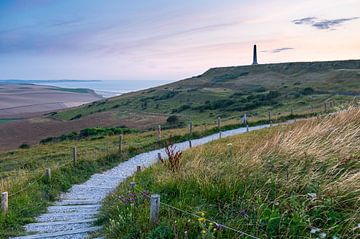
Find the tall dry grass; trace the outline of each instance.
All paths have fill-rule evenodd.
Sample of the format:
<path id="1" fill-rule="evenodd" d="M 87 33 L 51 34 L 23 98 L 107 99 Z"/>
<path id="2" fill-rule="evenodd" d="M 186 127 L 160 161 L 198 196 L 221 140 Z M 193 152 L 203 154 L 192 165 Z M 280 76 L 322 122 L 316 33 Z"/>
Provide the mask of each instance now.
<path id="1" fill-rule="evenodd" d="M 301 121 L 291 125 L 287 125 L 224 139 L 207 145 L 201 146 L 185 152 L 180 172 L 176 175 L 164 170 L 157 171 L 154 184 L 161 188 L 171 185 L 175 185 L 186 194 L 187 184 L 194 183 L 193 189 L 198 186 L 200 201 L 222 200 L 225 205 L 241 205 L 259 216 L 255 224 L 263 223 L 261 216 L 264 212 L 264 207 L 274 211 L 274 205 L 279 205 L 276 209 L 285 214 L 279 216 L 284 223 L 288 220 L 289 225 L 279 225 L 276 230 L 282 231 L 284 237 L 291 236 L 293 232 L 289 226 L 294 219 L 290 219 L 297 213 L 302 215 L 301 222 L 296 226 L 301 234 L 311 236 L 309 228 L 318 227 L 330 235 L 345 237 L 359 235 L 358 224 L 360 220 L 360 109 L 351 108 L 346 111 L 318 118 Z M 225 210 L 238 210 L 230 206 Z M 274 232 L 273 236 L 282 237 Z"/>

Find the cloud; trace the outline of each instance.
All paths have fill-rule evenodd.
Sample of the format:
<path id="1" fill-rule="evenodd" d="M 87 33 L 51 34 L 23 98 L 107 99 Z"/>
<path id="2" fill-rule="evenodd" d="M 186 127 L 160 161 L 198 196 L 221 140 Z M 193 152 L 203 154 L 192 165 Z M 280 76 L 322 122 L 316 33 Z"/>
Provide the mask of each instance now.
<path id="1" fill-rule="evenodd" d="M 314 17 L 308 17 L 306 18 L 298 19 L 291 21 L 294 23 L 299 25 L 302 24 L 313 24 L 316 18 Z"/>
<path id="2" fill-rule="evenodd" d="M 321 30 L 328 29 L 335 30 L 337 26 L 339 26 L 344 23 L 350 21 L 354 20 L 359 19 L 359 17 L 343 18 L 327 20 L 325 19 L 319 19 L 315 17 L 306 17 L 308 18 L 296 19 L 292 21 L 294 24 L 301 25 L 309 25 L 317 29 Z"/>
<path id="3" fill-rule="evenodd" d="M 282 48 L 278 48 L 271 50 L 264 50 L 260 52 L 276 53 L 279 53 L 285 51 L 292 50 L 295 48 L 288 47 L 284 47 Z"/>

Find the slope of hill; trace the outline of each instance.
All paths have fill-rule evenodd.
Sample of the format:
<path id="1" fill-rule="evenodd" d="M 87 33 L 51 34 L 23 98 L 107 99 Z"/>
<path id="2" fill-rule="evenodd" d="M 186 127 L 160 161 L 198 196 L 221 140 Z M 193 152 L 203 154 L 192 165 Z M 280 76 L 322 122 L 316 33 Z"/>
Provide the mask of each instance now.
<path id="1" fill-rule="evenodd" d="M 0 149 L 10 149 L 15 148 L 24 143 L 32 145 L 47 137 L 58 136 L 89 127 L 104 126 L 108 127 L 124 125 L 131 128 L 146 129 L 154 127 L 158 124 L 165 124 L 167 118 L 171 115 L 177 115 L 182 122 L 186 123 L 191 119 L 195 125 L 206 124 L 213 124 L 216 117 L 221 116 L 223 121 L 231 120 L 239 122 L 239 117 L 246 112 L 250 121 L 260 120 L 268 117 L 268 111 L 272 112 L 273 117 L 281 117 L 288 116 L 291 112 L 298 114 L 324 112 L 324 103 L 327 103 L 327 110 L 346 105 L 360 94 L 360 59 L 350 61 L 316 62 L 269 64 L 250 66 L 244 66 L 213 68 L 201 75 L 162 86 L 140 91 L 134 92 L 72 108 L 52 112 L 40 118 L 7 123 L 0 125 L 0 133 L 5 136 L 0 141 Z"/>
<path id="2" fill-rule="evenodd" d="M 359 238 L 360 234 L 359 220 L 360 178 L 360 109 L 353 109 L 349 111 L 284 126 L 280 126 L 223 139 L 185 151 L 176 171 L 168 163 L 158 164 L 137 174 L 119 187 L 117 192 L 107 198 L 103 207 L 103 214 L 101 222 L 105 223 L 106 238 L 148 238 L 303 238 Z M 156 226 L 149 224 L 149 201 L 147 197 L 151 194 L 161 195 L 160 220 Z M 132 191 L 129 187 L 130 181 L 136 181 L 137 188 Z M 244 235 L 224 227 L 226 226 L 248 234 Z"/>
<path id="3" fill-rule="evenodd" d="M 73 109 L 58 112 L 52 116 L 59 119 L 69 120 L 75 117 L 82 117 L 109 111 L 119 116 L 127 112 L 154 112 L 167 115 L 172 114 L 177 114 L 186 118 L 191 118 L 195 121 L 206 121 L 209 117 L 219 115 L 226 117 L 231 117 L 247 111 L 252 115 L 261 115 L 270 110 L 279 113 L 289 112 L 291 108 L 300 112 L 312 110 L 323 106 L 324 102 L 335 100 L 339 103 L 352 99 L 360 94 L 360 60 L 355 60 L 346 61 L 287 63 L 213 68 L 198 76 L 162 86 L 116 97 Z"/>

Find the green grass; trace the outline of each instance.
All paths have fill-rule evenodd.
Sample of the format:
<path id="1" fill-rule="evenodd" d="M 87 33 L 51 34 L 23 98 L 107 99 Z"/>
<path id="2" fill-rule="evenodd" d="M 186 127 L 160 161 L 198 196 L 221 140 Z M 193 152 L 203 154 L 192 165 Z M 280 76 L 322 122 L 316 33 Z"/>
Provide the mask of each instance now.
<path id="1" fill-rule="evenodd" d="M 201 75 L 151 89 L 135 92 L 96 102 L 87 105 L 58 112 L 53 117 L 64 120 L 70 120 L 79 115 L 83 117 L 94 114 L 111 111 L 120 118 L 131 113 L 157 113 L 163 115 L 177 114 L 183 118 L 191 119 L 196 123 L 209 123 L 215 117 L 231 118 L 246 113 L 252 117 L 265 116 L 270 109 L 275 113 L 288 112 L 292 109 L 301 114 L 312 109 L 318 111 L 323 108 L 325 102 L 335 101 L 337 105 L 344 104 L 360 95 L 360 61 L 335 61 L 328 62 L 288 63 L 216 68 L 211 69 Z"/>
<path id="2" fill-rule="evenodd" d="M 294 125 L 276 127 L 216 141 L 184 152 L 179 172 L 173 173 L 160 163 L 136 175 L 120 186 L 116 192 L 107 198 L 102 209 L 102 216 L 98 223 L 106 225 L 104 231 L 108 238 L 185 238 L 185 230 L 190 238 L 236 238 L 240 235 L 224 228 L 216 232 L 208 220 L 210 219 L 260 238 L 358 238 L 360 234 L 359 222 L 360 218 L 359 195 L 360 164 L 359 143 L 360 110 L 353 110 L 338 115 L 298 123 Z M 129 187 L 129 181 L 137 181 L 137 190 L 160 194 L 162 202 L 199 215 L 201 219 L 161 206 L 159 225 L 152 226 L 149 222 L 149 201 L 136 191 L 134 196 Z"/>
<path id="3" fill-rule="evenodd" d="M 90 93 L 93 91 L 85 88 L 74 88 L 76 89 L 68 88 L 49 88 L 50 90 L 61 91 L 76 93 Z"/>
<path id="4" fill-rule="evenodd" d="M 118 145 L 118 135 L 97 137 L 84 138 L 79 140 L 69 140 L 55 141 L 51 143 L 36 145 L 28 149 L 20 149 L 12 151 L 0 152 L 0 191 L 7 191 L 10 195 L 10 212 L 7 217 L 0 216 L 0 225 L 3 229 L 0 233 L 0 238 L 5 238 L 9 236 L 14 236 L 23 232 L 22 225 L 33 221 L 35 216 L 44 211 L 47 205 L 52 201 L 56 199 L 60 192 L 65 191 L 71 187 L 71 185 L 83 182 L 93 174 L 112 167 L 124 160 L 136 154 L 154 149 L 159 147 L 155 131 L 134 132 L 129 129 L 125 129 L 127 134 L 124 135 L 125 143 L 124 148 L 125 152 L 122 156 L 117 155 Z M 219 130 L 213 125 L 194 125 L 193 134 L 189 136 L 187 127 L 181 128 L 177 128 L 163 129 L 160 145 L 164 145 L 165 141 L 171 136 L 173 142 L 180 142 L 185 141 L 191 138 L 197 138 L 215 133 Z M 233 121 L 224 121 L 221 130 L 227 130 L 237 128 L 241 126 Z M 79 162 L 75 168 L 72 164 L 72 148 L 75 144 L 77 148 Z M 53 174 L 51 183 L 48 183 L 44 178 L 38 179 L 43 176 L 46 168 L 51 168 Z M 305 117 L 305 115 L 289 115 L 283 118 L 278 118 L 279 122 L 296 117 Z M 249 124 L 254 125 L 266 123 L 266 121 L 256 121 Z M 97 128 L 93 133 L 103 132 Z M 21 191 L 26 187 L 26 191 Z"/>

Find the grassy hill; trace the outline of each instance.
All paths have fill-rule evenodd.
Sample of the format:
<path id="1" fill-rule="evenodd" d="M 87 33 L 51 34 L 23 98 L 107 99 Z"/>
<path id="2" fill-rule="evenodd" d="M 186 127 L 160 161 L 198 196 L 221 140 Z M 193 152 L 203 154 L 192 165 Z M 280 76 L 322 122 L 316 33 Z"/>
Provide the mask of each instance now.
<path id="1" fill-rule="evenodd" d="M 286 114 L 293 110 L 299 113 L 322 110 L 325 102 L 335 101 L 340 104 L 348 101 L 360 95 L 360 60 L 351 60 L 349 61 L 314 62 L 286 63 L 212 68 L 201 75 L 162 86 L 137 92 L 131 93 L 64 111 L 53 113 L 52 117 L 64 120 L 72 120 L 103 112 L 112 112 L 114 116 L 121 117 L 133 113 L 157 113 L 167 115 L 176 114 L 187 120 L 191 119 L 197 123 L 208 122 L 218 115 L 227 118 L 237 117 L 247 111 L 251 116 L 264 117 L 270 109 L 276 114 Z"/>
<path id="2" fill-rule="evenodd" d="M 350 111 L 328 116 L 253 132 L 220 140 L 183 152 L 178 171 L 172 171 L 164 164 L 158 164 L 136 175 L 118 188 L 117 192 L 107 198 L 103 206 L 101 223 L 105 224 L 106 238 L 147 238 L 302 238 L 359 238 L 360 234 L 359 222 L 360 178 L 360 112 L 358 108 Z M 146 196 L 155 193 L 161 195 L 161 202 L 198 215 L 197 217 L 174 209 L 164 205 L 160 206 L 160 222 L 156 227 L 149 224 L 149 203 Z M 236 229 L 254 236 L 250 237 L 230 230 L 221 225 Z M 133 193 L 129 186 L 130 181 L 136 181 L 137 188 Z"/>

